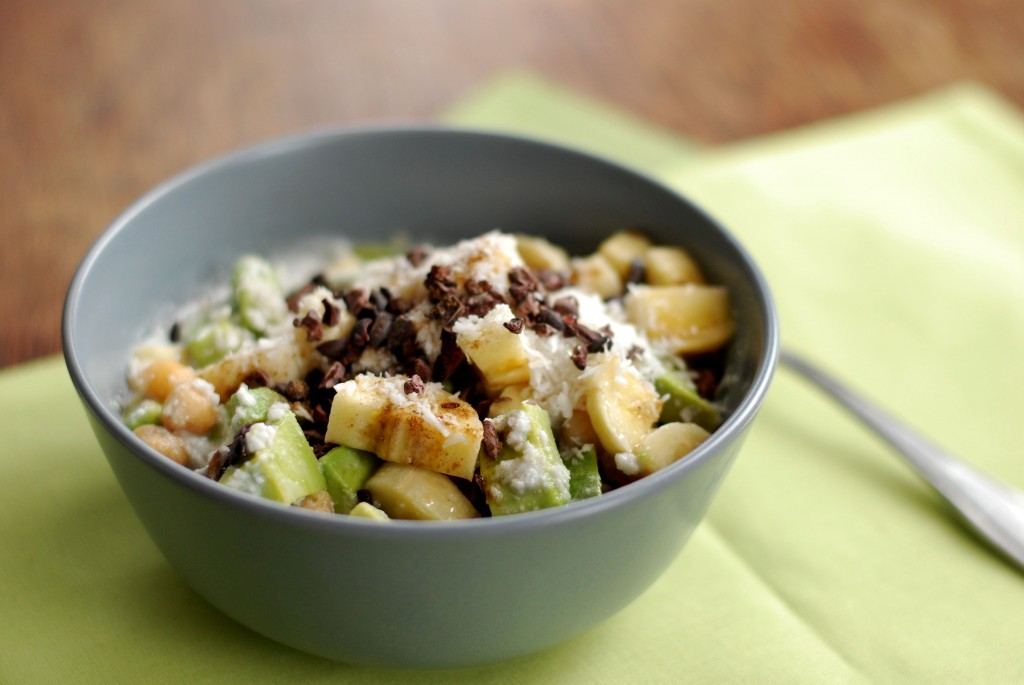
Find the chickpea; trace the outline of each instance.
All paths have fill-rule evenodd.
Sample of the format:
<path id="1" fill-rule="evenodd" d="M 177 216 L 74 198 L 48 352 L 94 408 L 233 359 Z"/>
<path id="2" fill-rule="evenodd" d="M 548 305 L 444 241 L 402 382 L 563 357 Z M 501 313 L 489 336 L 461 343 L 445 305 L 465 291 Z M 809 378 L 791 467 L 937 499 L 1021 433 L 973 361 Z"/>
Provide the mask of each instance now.
<path id="1" fill-rule="evenodd" d="M 133 432 L 148 445 L 158 452 L 184 467 L 189 465 L 189 456 L 184 441 L 180 438 L 161 426 L 146 424 L 136 428 Z"/>
<path id="2" fill-rule="evenodd" d="M 147 366 L 139 375 L 140 392 L 147 397 L 164 402 L 175 388 L 194 379 L 194 371 L 190 368 L 173 359 L 161 359 Z"/>
<path id="3" fill-rule="evenodd" d="M 212 429 L 218 422 L 217 401 L 211 387 L 209 392 L 198 386 L 203 381 L 194 381 L 178 385 L 171 391 L 166 400 L 162 412 L 162 424 L 172 431 L 185 431 L 197 435 L 203 435 Z"/>

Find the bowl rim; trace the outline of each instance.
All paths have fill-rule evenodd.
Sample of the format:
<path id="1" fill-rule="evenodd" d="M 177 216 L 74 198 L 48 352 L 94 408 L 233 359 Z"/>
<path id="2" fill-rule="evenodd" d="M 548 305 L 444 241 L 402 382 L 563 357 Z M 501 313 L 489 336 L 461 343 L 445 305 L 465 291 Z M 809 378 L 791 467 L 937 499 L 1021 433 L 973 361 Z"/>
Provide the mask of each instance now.
<path id="1" fill-rule="evenodd" d="M 763 402 L 777 366 L 780 343 L 778 313 L 766 278 L 747 250 L 728 229 L 682 193 L 646 173 L 601 155 L 545 139 L 483 128 L 434 124 L 386 124 L 315 129 L 246 145 L 188 167 L 152 187 L 118 215 L 93 242 L 74 272 L 64 303 L 61 324 L 63 356 L 73 384 L 87 410 L 106 432 L 146 465 L 200 496 L 211 498 L 259 518 L 266 517 L 327 530 L 341 530 L 386 539 L 411 533 L 426 539 L 472 537 L 566 524 L 634 503 L 668 487 L 746 430 Z M 386 526 L 372 520 L 320 513 L 287 506 L 228 488 L 166 458 L 138 440 L 106 402 L 84 372 L 76 342 L 80 301 L 94 265 L 106 247 L 154 203 L 207 174 L 257 162 L 261 158 L 292 154 L 348 138 L 396 135 L 474 138 L 545 148 L 551 153 L 574 157 L 586 163 L 603 165 L 672 196 L 720 233 L 741 260 L 755 290 L 757 309 L 765 323 L 765 343 L 758 355 L 758 367 L 749 388 L 732 414 L 692 454 L 655 473 L 596 497 L 561 506 L 509 516 L 439 522 L 390 520 Z"/>

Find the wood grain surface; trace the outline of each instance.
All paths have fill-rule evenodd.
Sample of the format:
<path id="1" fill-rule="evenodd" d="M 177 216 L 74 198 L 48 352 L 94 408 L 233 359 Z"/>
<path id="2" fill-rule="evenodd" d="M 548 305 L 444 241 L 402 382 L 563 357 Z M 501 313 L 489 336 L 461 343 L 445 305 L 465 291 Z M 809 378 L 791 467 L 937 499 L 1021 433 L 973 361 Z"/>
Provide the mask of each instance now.
<path id="1" fill-rule="evenodd" d="M 471 0 L 185 0 L 163 3 L 138 0 L 0 0 L 0 367 L 58 352 L 60 310 L 71 275 L 91 242 L 129 202 L 171 174 L 214 155 L 267 138 L 317 127 L 383 121 L 426 121 L 504 70 L 522 67 L 695 139 L 716 144 L 798 125 L 908 97 L 951 82 L 969 79 L 984 83 L 1024 107 L 1024 3 L 1020 0 Z"/>

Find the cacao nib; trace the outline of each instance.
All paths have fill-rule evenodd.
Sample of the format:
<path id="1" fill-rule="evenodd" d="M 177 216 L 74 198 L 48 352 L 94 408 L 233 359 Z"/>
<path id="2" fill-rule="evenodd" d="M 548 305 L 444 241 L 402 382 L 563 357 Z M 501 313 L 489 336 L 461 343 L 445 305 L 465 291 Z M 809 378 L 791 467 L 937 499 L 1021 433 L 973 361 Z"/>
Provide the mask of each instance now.
<path id="1" fill-rule="evenodd" d="M 574 296 L 565 296 L 554 301 L 551 306 L 553 310 L 564 316 L 578 317 L 578 302 Z"/>
<path id="2" fill-rule="evenodd" d="M 530 320 L 536 316 L 540 310 L 540 303 L 528 293 L 525 299 L 520 299 L 515 301 L 515 305 L 512 309 L 516 316 L 523 319 Z"/>
<path id="3" fill-rule="evenodd" d="M 538 336 L 543 337 L 547 337 L 555 333 L 556 331 L 551 325 L 541 322 L 537 323 L 533 326 L 533 329 Z"/>
<path id="4" fill-rule="evenodd" d="M 339 307 L 331 301 L 325 298 L 321 301 L 324 307 L 323 323 L 328 326 L 336 326 L 340 321 L 340 316 L 341 312 Z"/>
<path id="5" fill-rule="evenodd" d="M 417 376 L 426 381 L 430 381 L 432 376 L 431 366 L 424 358 L 420 357 L 414 358 L 409 366 L 409 370 L 414 377 Z"/>
<path id="6" fill-rule="evenodd" d="M 386 311 L 380 310 L 369 329 L 369 345 L 375 348 L 379 348 L 384 347 L 387 341 L 394 318 L 392 314 Z"/>
<path id="7" fill-rule="evenodd" d="M 372 324 L 372 319 L 368 318 L 361 318 L 357 320 L 349 339 L 349 346 L 357 349 L 361 352 L 369 343 L 369 329 Z"/>
<path id="8" fill-rule="evenodd" d="M 430 250 L 426 247 L 422 245 L 418 245 L 411 248 L 406 254 L 406 258 L 414 268 L 421 265 L 425 259 L 429 256 Z"/>
<path id="9" fill-rule="evenodd" d="M 587 365 L 588 352 L 586 347 L 577 344 L 573 349 L 571 356 L 574 365 L 581 371 L 585 369 Z"/>
<path id="10" fill-rule="evenodd" d="M 565 329 L 565 325 L 563 321 L 563 317 L 554 310 L 542 305 L 536 317 L 537 324 L 545 324 L 549 326 L 553 329 L 560 332 Z"/>
<path id="11" fill-rule="evenodd" d="M 313 291 L 317 286 L 316 282 L 311 282 L 304 285 L 286 297 L 286 303 L 289 311 L 297 312 L 299 301 L 306 295 Z"/>
<path id="12" fill-rule="evenodd" d="M 484 316 L 492 310 L 495 306 L 504 302 L 504 299 L 497 293 L 490 291 L 486 291 L 467 297 L 465 301 L 464 307 L 467 313 L 478 316 Z"/>
<path id="13" fill-rule="evenodd" d="M 407 312 L 412 308 L 412 304 L 409 302 L 400 298 L 389 296 L 388 312 L 397 317 Z"/>
<path id="14" fill-rule="evenodd" d="M 522 318 L 516 317 L 503 323 L 503 325 L 506 329 L 515 334 L 519 334 L 523 331 L 525 322 Z"/>
<path id="15" fill-rule="evenodd" d="M 433 301 L 439 301 L 448 295 L 452 295 L 455 291 L 457 286 L 451 275 L 451 271 L 450 267 L 442 265 L 434 265 L 431 268 L 424 282 L 430 296 Z"/>
<path id="16" fill-rule="evenodd" d="M 485 454 L 492 459 L 496 459 L 501 450 L 502 444 L 496 428 L 491 420 L 487 419 L 482 421 L 483 431 L 482 446 Z"/>
<path id="17" fill-rule="evenodd" d="M 276 390 L 291 402 L 301 402 L 307 399 L 309 395 L 309 387 L 304 380 L 295 379 L 282 386 L 278 386 Z"/>
<path id="18" fill-rule="evenodd" d="M 331 443 L 321 442 L 316 444 L 310 444 L 317 459 L 322 457 L 338 445 Z"/>
<path id="19" fill-rule="evenodd" d="M 329 410 L 324 408 L 322 405 L 318 404 L 313 407 L 312 414 L 313 419 L 316 424 L 321 424 L 326 425 L 329 419 Z"/>
<path id="20" fill-rule="evenodd" d="M 523 288 L 528 292 L 533 292 L 539 289 L 539 282 L 535 274 L 529 269 L 525 267 L 513 267 L 508 274 L 510 286 L 515 286 Z"/>
<path id="21" fill-rule="evenodd" d="M 439 304 L 435 309 L 436 318 L 441 321 L 442 325 L 446 327 L 450 327 L 463 315 L 465 308 L 461 300 L 453 295 L 447 295 Z"/>
<path id="22" fill-rule="evenodd" d="M 388 332 L 386 343 L 389 351 L 401 360 L 409 356 L 403 352 L 406 348 L 407 344 L 411 344 L 415 350 L 416 340 L 416 331 L 413 323 L 406 315 L 400 315 L 394 318 Z"/>
<path id="23" fill-rule="evenodd" d="M 365 292 L 361 289 L 354 289 L 343 292 L 341 298 L 345 303 L 348 310 L 353 316 L 359 317 L 363 310 L 368 308 L 369 302 Z"/>
<path id="24" fill-rule="evenodd" d="M 372 291 L 369 297 L 370 302 L 372 306 L 377 312 L 386 311 L 388 304 L 388 299 L 387 291 L 381 288 L 379 288 Z"/>
<path id="25" fill-rule="evenodd" d="M 333 389 L 334 386 L 345 380 L 346 372 L 344 365 L 339 362 L 335 361 L 330 366 L 317 386 L 321 389 Z"/>
<path id="26" fill-rule="evenodd" d="M 249 388 L 253 388 L 266 387 L 270 385 L 270 378 L 265 372 L 259 369 L 255 369 L 245 376 L 242 382 Z"/>
<path id="27" fill-rule="evenodd" d="M 478 295 L 492 291 L 492 286 L 487 280 L 468 280 L 464 287 L 467 295 L 472 296 Z"/>
<path id="28" fill-rule="evenodd" d="M 217 450 L 212 456 L 207 466 L 206 475 L 213 480 L 219 480 L 227 466 L 230 455 L 231 446 L 226 446 Z"/>
<path id="29" fill-rule="evenodd" d="M 713 396 L 717 386 L 717 381 L 714 372 L 707 368 L 697 369 L 695 382 L 696 388 L 699 395 L 709 398 Z"/>
<path id="30" fill-rule="evenodd" d="M 566 286 L 569 282 L 569 278 L 568 274 L 558 271 L 547 269 L 541 269 L 538 273 L 538 277 L 542 285 L 549 291 L 556 291 Z"/>
<path id="31" fill-rule="evenodd" d="M 344 356 L 348 345 L 347 340 L 343 338 L 327 341 L 319 344 L 316 348 L 319 352 L 330 359 L 339 360 Z"/>
<path id="32" fill-rule="evenodd" d="M 308 443 L 312 446 L 324 442 L 325 437 L 324 432 L 316 428 L 309 428 L 302 431 Z"/>
<path id="33" fill-rule="evenodd" d="M 406 394 L 421 394 L 425 387 L 422 379 L 418 374 L 414 374 L 411 378 L 404 383 L 403 389 Z"/>
<path id="34" fill-rule="evenodd" d="M 636 284 L 645 282 L 645 268 L 643 260 L 639 258 L 631 260 L 627 273 L 626 280 L 626 284 Z"/>
<path id="35" fill-rule="evenodd" d="M 306 332 L 308 342 L 317 342 L 323 339 L 323 324 L 318 313 L 314 310 L 310 310 L 305 316 L 300 319 L 295 319 L 293 323 L 296 328 L 303 328 Z"/>

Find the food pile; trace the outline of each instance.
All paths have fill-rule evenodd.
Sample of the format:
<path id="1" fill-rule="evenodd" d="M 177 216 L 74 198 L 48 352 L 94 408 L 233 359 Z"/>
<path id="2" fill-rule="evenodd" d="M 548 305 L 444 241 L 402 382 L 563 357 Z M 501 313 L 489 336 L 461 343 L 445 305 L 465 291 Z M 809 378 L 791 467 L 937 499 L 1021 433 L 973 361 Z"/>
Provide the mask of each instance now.
<path id="1" fill-rule="evenodd" d="M 260 256 L 243 255 L 234 266 L 230 291 L 223 300 L 198 304 L 178 318 L 168 339 L 136 348 L 127 371 L 132 395 L 123 407 L 124 420 L 137 436 L 159 453 L 228 487 L 288 505 L 374 519 L 456 519 L 506 515 L 556 506 L 596 496 L 664 468 L 702 443 L 721 421 L 712 399 L 721 373 L 722 350 L 735 331 L 728 293 L 723 286 L 709 285 L 692 257 L 680 247 L 655 245 L 640 232 L 622 231 L 607 238 L 592 255 L 573 257 L 543 238 L 493 231 L 446 248 L 419 246 L 394 253 L 369 244 L 348 249 L 305 284 L 286 292 L 276 266 Z"/>

